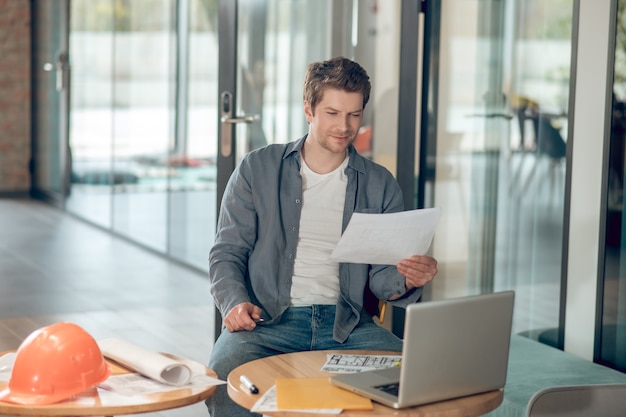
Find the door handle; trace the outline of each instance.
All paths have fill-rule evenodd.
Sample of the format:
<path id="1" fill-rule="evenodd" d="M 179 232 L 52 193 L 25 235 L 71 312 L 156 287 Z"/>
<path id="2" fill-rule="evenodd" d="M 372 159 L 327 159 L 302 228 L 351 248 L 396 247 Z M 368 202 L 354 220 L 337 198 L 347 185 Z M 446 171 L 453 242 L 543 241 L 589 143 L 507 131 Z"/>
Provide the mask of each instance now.
<path id="1" fill-rule="evenodd" d="M 60 92 L 64 91 L 69 84 L 69 75 L 70 67 L 68 55 L 66 52 L 59 52 L 56 57 L 55 65 L 47 61 L 43 66 L 43 70 L 47 72 L 55 71 L 55 82 L 56 90 Z"/>
<path id="2" fill-rule="evenodd" d="M 69 72 L 70 68 L 69 59 L 67 52 L 59 52 L 57 56 L 56 65 L 56 88 L 59 92 L 63 91 L 68 87 L 69 83 Z"/>
<path id="3" fill-rule="evenodd" d="M 230 118 L 226 116 L 222 116 L 221 122 L 224 123 L 233 124 L 242 123 L 249 124 L 258 121 L 260 121 L 260 115 L 255 115 L 251 116 L 246 116 L 235 118 Z"/>
<path id="4" fill-rule="evenodd" d="M 224 91 L 221 95 L 221 115 L 220 119 L 221 123 L 221 155 L 228 158 L 232 153 L 232 145 L 233 139 L 232 137 L 233 125 L 240 123 L 248 124 L 259 121 L 261 120 L 260 115 L 256 115 L 233 117 L 232 93 L 229 91 Z"/>

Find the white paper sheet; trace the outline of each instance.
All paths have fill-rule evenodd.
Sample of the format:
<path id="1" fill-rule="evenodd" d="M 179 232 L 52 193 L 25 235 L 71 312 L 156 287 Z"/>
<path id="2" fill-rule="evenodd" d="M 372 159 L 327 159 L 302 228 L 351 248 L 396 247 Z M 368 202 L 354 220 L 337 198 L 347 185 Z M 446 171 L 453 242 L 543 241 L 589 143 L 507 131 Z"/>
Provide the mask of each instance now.
<path id="1" fill-rule="evenodd" d="M 374 214 L 354 213 L 345 231 L 331 255 L 332 259 L 341 262 L 372 264 L 395 265 L 400 261 L 414 255 L 423 255 L 427 253 L 433 238 L 437 224 L 442 212 L 441 208 L 428 208 L 392 213 Z"/>
<path id="2" fill-rule="evenodd" d="M 9 381 L 12 373 L 12 371 L 16 357 L 17 356 L 15 352 L 10 352 L 5 354 L 0 357 L 0 381 Z"/>
<path id="3" fill-rule="evenodd" d="M 99 389 L 126 396 L 144 395 L 167 392 L 175 390 L 181 389 L 181 386 L 176 386 L 159 382 L 136 373 L 127 373 L 129 374 L 113 375 L 98 386 Z M 183 388 L 215 386 L 225 384 L 227 382 L 205 375 L 194 375 L 189 383 Z"/>
<path id="4" fill-rule="evenodd" d="M 193 374 L 192 367 L 183 360 L 174 360 L 160 353 L 149 350 L 133 344 L 124 340 L 115 338 L 109 338 L 97 342 L 104 356 L 117 362 L 145 376 L 166 384 L 178 386 L 187 384 L 190 380 Z"/>

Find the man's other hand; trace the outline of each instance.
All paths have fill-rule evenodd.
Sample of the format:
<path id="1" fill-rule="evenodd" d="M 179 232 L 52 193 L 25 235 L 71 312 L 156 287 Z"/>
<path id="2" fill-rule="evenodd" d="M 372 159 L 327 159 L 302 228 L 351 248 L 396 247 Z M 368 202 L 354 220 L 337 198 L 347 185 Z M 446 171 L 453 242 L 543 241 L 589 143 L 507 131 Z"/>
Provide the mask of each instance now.
<path id="1" fill-rule="evenodd" d="M 254 304 L 248 302 L 244 302 L 233 307 L 224 318 L 224 323 L 226 328 L 229 332 L 246 331 L 252 331 L 256 326 L 256 321 L 261 318 L 262 309 Z"/>

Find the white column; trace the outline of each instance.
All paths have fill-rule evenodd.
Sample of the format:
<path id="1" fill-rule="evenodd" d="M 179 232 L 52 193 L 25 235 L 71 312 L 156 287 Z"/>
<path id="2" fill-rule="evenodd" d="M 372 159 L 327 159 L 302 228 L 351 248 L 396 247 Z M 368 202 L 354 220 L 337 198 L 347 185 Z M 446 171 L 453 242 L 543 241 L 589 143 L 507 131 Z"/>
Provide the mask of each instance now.
<path id="1" fill-rule="evenodd" d="M 609 56 L 614 52 L 609 50 L 610 8 L 610 0 L 580 0 L 575 95 L 573 122 L 571 181 L 571 199 L 569 225 L 569 243 L 565 335 L 565 350 L 589 360 L 593 360 L 597 281 L 598 264 L 603 261 L 598 258 L 601 205 L 602 165 L 603 158 L 606 114 L 612 110 L 607 107 L 607 88 L 611 89 L 612 81 L 607 79 Z"/>

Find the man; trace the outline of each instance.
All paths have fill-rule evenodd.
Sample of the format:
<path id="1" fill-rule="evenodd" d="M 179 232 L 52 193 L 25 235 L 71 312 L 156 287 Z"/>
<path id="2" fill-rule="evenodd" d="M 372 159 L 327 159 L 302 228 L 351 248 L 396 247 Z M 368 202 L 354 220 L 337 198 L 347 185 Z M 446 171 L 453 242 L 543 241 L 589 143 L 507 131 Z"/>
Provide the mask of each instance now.
<path id="1" fill-rule="evenodd" d="M 419 300 L 423 286 L 432 280 L 437 272 L 437 260 L 427 256 L 414 256 L 395 265 L 375 265 L 336 263 L 329 256 L 354 212 L 379 213 L 403 211 L 403 199 L 399 185 L 386 169 L 359 155 L 352 145 L 360 126 L 371 88 L 368 75 L 359 64 L 342 57 L 309 65 L 304 84 L 304 113 L 310 128 L 306 136 L 289 144 L 275 144 L 250 152 L 242 161 L 229 180 L 222 202 L 216 240 L 210 252 L 210 278 L 212 295 L 222 315 L 225 328 L 215 343 L 209 365 L 224 380 L 231 370 L 243 363 L 267 356 L 297 351 L 325 349 L 372 349 L 402 351 L 402 340 L 376 324 L 364 309 L 364 293 L 367 285 L 376 297 L 402 307 Z M 212 417 L 251 415 L 228 398 L 225 386 L 220 386 L 215 395 L 206 401 Z"/>

